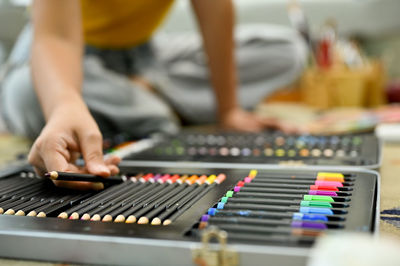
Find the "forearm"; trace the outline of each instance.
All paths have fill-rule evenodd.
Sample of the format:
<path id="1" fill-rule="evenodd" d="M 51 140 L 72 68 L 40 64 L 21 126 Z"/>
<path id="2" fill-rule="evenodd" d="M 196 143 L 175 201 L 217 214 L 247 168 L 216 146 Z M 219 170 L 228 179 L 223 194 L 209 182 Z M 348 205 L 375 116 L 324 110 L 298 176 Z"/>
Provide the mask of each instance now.
<path id="1" fill-rule="evenodd" d="M 82 42 L 79 5 L 73 1 L 48 1 L 41 0 L 35 1 L 33 11 L 34 34 L 31 63 L 34 86 L 47 121 L 56 107 L 61 103 L 75 102 L 81 98 L 80 91 L 82 80 L 82 69 L 81 65 L 82 55 Z M 66 8 L 66 14 L 70 16 L 73 22 L 69 21 L 68 17 L 55 17 L 54 9 Z"/>
<path id="2" fill-rule="evenodd" d="M 234 53 L 234 40 L 233 36 L 234 20 L 234 8 L 232 0 L 192 0 L 193 6 L 199 22 L 200 29 L 203 39 L 203 44 L 208 60 L 212 85 L 215 92 L 218 109 L 218 113 L 220 121 L 230 111 L 238 107 L 237 95 L 236 91 L 237 77 Z"/>
<path id="3" fill-rule="evenodd" d="M 60 102 L 66 103 L 69 101 L 74 101 L 80 96 L 81 80 L 82 80 L 81 59 L 80 52 L 59 40 L 49 38 L 46 40 L 37 41 L 33 46 L 32 53 L 32 73 L 36 92 L 43 110 L 46 120 L 48 119 L 53 111 Z"/>

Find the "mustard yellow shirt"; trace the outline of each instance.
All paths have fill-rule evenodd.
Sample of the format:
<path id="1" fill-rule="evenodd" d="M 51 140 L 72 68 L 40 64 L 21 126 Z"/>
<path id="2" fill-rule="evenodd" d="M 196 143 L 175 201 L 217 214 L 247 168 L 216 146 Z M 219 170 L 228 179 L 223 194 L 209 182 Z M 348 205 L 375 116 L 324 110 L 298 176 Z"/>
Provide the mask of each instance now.
<path id="1" fill-rule="evenodd" d="M 101 48 L 128 48 L 142 43 L 147 41 L 161 23 L 172 5 L 173 0 L 81 0 L 84 38 L 86 43 Z"/>

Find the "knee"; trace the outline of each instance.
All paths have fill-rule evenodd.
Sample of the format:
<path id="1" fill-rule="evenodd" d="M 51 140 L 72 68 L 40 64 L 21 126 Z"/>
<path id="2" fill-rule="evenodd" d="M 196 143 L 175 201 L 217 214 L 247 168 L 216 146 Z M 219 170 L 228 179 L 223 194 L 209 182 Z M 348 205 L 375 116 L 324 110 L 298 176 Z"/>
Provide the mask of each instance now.
<path id="1" fill-rule="evenodd" d="M 2 114 L 10 131 L 15 134 L 32 138 L 35 138 L 39 133 L 44 124 L 44 120 L 32 83 L 29 66 L 24 66 L 14 70 L 7 76 L 2 85 Z"/>

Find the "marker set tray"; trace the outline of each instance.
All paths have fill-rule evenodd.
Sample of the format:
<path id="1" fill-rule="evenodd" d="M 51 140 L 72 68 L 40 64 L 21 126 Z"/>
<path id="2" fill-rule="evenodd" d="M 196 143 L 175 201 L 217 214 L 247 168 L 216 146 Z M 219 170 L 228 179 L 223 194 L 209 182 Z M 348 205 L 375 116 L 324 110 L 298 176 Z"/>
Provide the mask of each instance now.
<path id="1" fill-rule="evenodd" d="M 202 232 L 212 225 L 228 233 L 228 243 L 240 250 L 240 259 L 243 264 L 262 264 L 268 256 L 276 264 L 282 261 L 288 262 L 288 256 L 294 256 L 289 265 L 300 265 L 304 263 L 309 249 L 319 235 L 343 231 L 375 232 L 376 228 L 378 179 L 377 173 L 369 170 L 347 170 L 341 173 L 328 168 L 321 171 L 302 169 L 283 170 L 272 167 L 268 169 L 233 169 L 132 167 L 120 169 L 129 180 L 118 184 L 106 184 L 106 189 L 99 192 L 82 192 L 56 188 L 47 180 L 38 179 L 25 167 L 13 173 L 9 172 L 0 179 L 0 207 L 3 213 L 0 217 L 0 256 L 33 259 L 87 263 L 155 265 L 186 265 L 191 263 L 190 253 L 194 245 L 198 245 Z M 280 255 L 274 254 L 272 246 L 280 246 Z M 159 256 L 152 256 L 153 252 Z"/>
<path id="2" fill-rule="evenodd" d="M 181 161 L 223 163 L 260 164 L 289 164 L 312 165 L 353 166 L 362 166 L 372 168 L 378 167 L 380 158 L 379 142 L 373 134 L 366 134 L 331 136 L 293 135 L 287 135 L 277 132 L 270 132 L 261 134 L 216 132 L 206 133 L 185 131 L 175 136 L 158 136 L 156 144 L 150 149 L 125 157 L 124 161 L 136 160 L 147 161 Z"/>

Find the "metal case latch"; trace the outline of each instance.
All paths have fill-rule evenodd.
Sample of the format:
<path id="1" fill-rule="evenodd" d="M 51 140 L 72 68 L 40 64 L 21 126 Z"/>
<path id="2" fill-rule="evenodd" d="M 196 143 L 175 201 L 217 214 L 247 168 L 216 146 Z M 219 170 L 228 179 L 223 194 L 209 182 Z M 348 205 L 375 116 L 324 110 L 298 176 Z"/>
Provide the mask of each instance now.
<path id="1" fill-rule="evenodd" d="M 212 226 L 206 229 L 205 229 L 202 235 L 202 246 L 198 248 L 193 249 L 192 254 L 193 262 L 200 266 L 233 266 L 238 265 L 238 254 L 234 251 L 227 248 L 227 238 L 228 234 L 224 231 L 220 230 L 216 227 Z M 218 243 L 219 244 L 210 246 L 210 241 L 214 238 L 217 239 Z"/>

